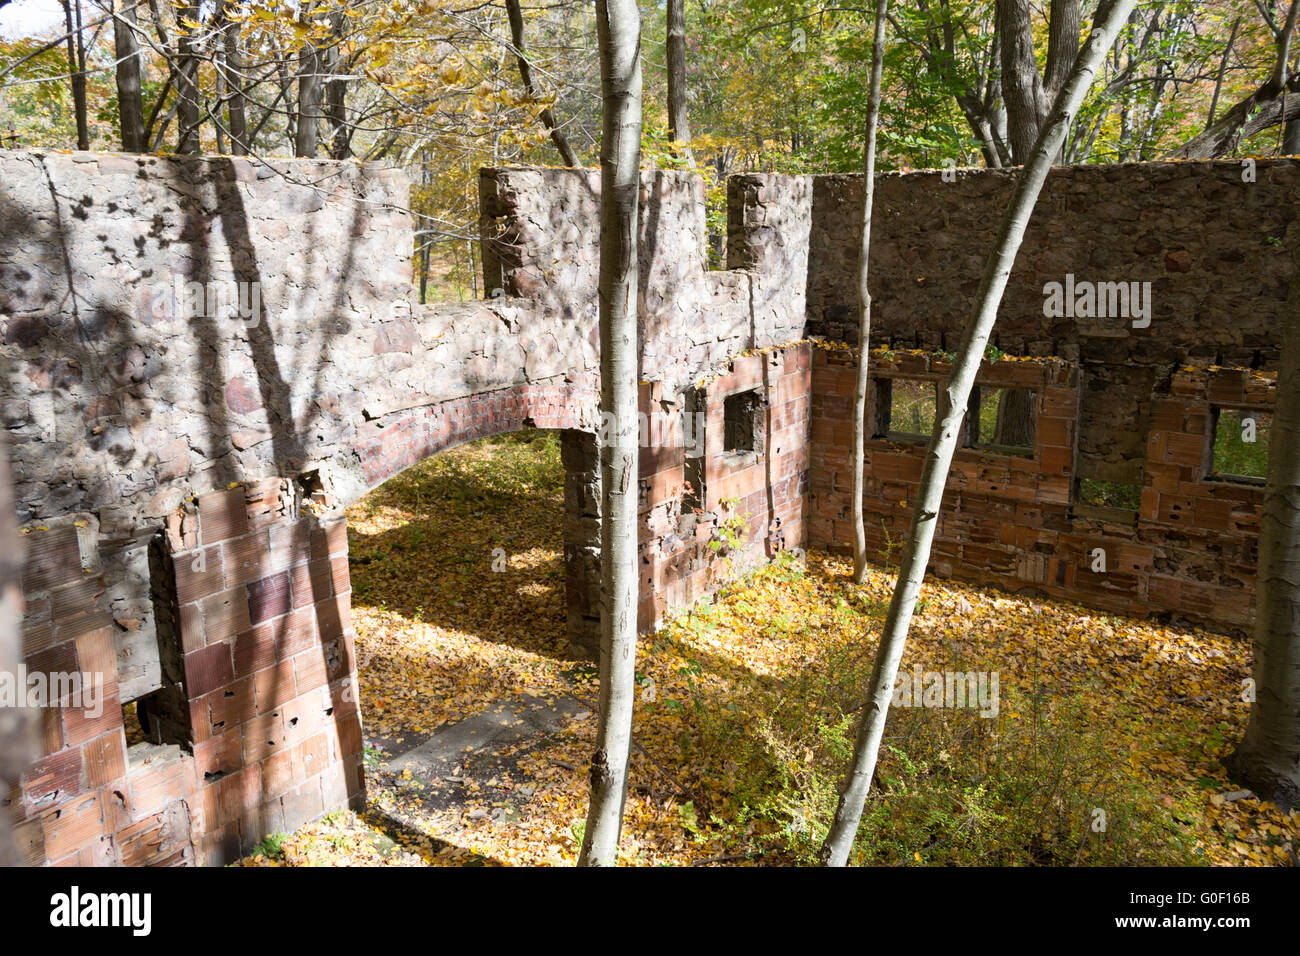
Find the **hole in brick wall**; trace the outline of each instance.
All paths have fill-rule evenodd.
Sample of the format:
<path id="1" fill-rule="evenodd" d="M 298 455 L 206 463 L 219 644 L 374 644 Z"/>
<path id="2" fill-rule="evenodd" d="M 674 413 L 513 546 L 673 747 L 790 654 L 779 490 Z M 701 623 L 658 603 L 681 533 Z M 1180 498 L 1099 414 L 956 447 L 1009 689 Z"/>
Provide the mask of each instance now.
<path id="1" fill-rule="evenodd" d="M 192 738 L 189 716 L 189 708 L 182 686 L 170 685 L 123 705 L 123 718 L 128 734 L 128 746 L 142 743 L 161 744 L 176 744 L 190 746 Z M 133 732 L 137 734 L 136 740 L 131 738 Z M 128 707 L 132 711 L 128 717 Z"/>
<path id="2" fill-rule="evenodd" d="M 1268 461 L 1272 414 L 1263 410 L 1215 408 L 1213 412 L 1214 426 L 1209 477 L 1217 480 L 1261 484 L 1267 479 Z"/>
<path id="3" fill-rule="evenodd" d="M 707 392 L 697 388 L 687 388 L 683 395 L 683 428 L 689 426 L 690 434 L 684 434 L 683 493 L 680 512 L 684 516 L 692 515 L 704 509 L 707 498 L 705 486 L 705 456 L 707 441 L 706 431 L 707 413 Z"/>
<path id="4" fill-rule="evenodd" d="M 724 452 L 731 453 L 755 452 L 759 450 L 760 416 L 762 402 L 758 388 L 727 396 L 724 400 Z"/>
<path id="5" fill-rule="evenodd" d="M 689 514 L 704 508 L 704 482 L 705 464 L 703 458 L 687 458 L 684 464 L 684 482 L 685 488 L 681 506 L 683 514 Z"/>
<path id="6" fill-rule="evenodd" d="M 933 381 L 899 379 L 876 379 L 877 409 L 876 436 L 908 440 L 928 440 L 932 432 L 937 413 L 937 383 Z"/>
<path id="7" fill-rule="evenodd" d="M 972 391 L 967 421 L 971 424 L 970 444 L 978 448 L 1021 454 L 1032 454 L 1036 443 L 1037 396 L 1032 390 L 981 386 L 976 386 Z"/>
<path id="8" fill-rule="evenodd" d="M 598 640 L 599 609 L 600 451 L 595 434 L 566 430 L 529 429 L 481 438 L 445 450 L 396 474 L 351 506 L 347 513 L 350 618 L 356 646 L 343 642 L 336 614 L 320 617 L 320 642 L 312 653 L 310 674 L 330 679 L 327 696 L 298 722 L 292 712 L 283 722 L 296 736 L 323 716 L 341 728 L 350 727 L 360 709 L 364 746 L 396 758 L 440 730 L 475 715 L 489 699 L 513 703 L 525 692 L 522 684 L 494 679 L 481 664 L 513 649 L 562 660 L 569 655 L 571 635 L 591 622 L 590 634 Z M 680 448 L 651 446 L 673 467 Z M 450 689 L 446 698 L 426 693 L 429 686 Z M 489 418 L 475 427 L 500 427 L 503 420 Z"/>
<path id="9" fill-rule="evenodd" d="M 1130 511 L 1138 511 L 1141 500 L 1141 485 L 1129 484 L 1093 479 L 1080 479 L 1078 495 L 1079 500 L 1087 504 L 1099 507 Z"/>
<path id="10" fill-rule="evenodd" d="M 329 501 L 323 480 L 318 469 L 300 475 L 295 481 L 300 502 L 309 502 L 323 507 L 328 505 Z"/>
<path id="11" fill-rule="evenodd" d="M 127 747 L 148 741 L 148 736 L 140 718 L 136 701 L 132 701 L 122 705 L 123 723 Z"/>

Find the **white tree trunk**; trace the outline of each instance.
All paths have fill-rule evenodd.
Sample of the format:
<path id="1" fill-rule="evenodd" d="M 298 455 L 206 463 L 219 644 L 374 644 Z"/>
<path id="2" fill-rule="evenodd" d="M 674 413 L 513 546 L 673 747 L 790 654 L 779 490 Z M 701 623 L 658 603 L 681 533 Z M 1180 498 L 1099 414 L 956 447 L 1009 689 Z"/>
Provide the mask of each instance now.
<path id="1" fill-rule="evenodd" d="M 853 436 L 852 509 L 855 536 L 854 545 L 854 582 L 859 585 L 865 583 L 867 568 L 867 549 L 863 500 L 864 494 L 864 454 L 866 401 L 868 388 L 871 316 L 871 298 L 869 290 L 869 252 L 873 205 L 877 131 L 881 101 L 885 25 L 888 9 L 888 0 L 879 0 L 876 5 L 864 154 L 864 207 L 858 272 L 859 330 L 858 344 L 859 360 L 856 379 Z"/>
<path id="2" fill-rule="evenodd" d="M 16 674 L 22 660 L 21 645 L 22 600 L 20 587 L 23 558 L 23 542 L 17 531 L 11 489 L 7 448 L 0 434 L 0 672 Z M 0 707 L 0 792 L 6 793 L 19 782 L 20 775 L 31 757 L 29 710 L 18 707 Z M 11 811 L 0 808 L 0 866 L 17 866 L 23 863 L 11 831 L 12 824 Z"/>
<path id="3" fill-rule="evenodd" d="M 636 0 L 599 0 L 596 5 L 602 75 L 603 123 L 601 147 L 601 202 L 599 292 L 601 375 L 601 406 L 607 440 L 601 444 L 602 487 L 600 696 L 596 747 L 591 768 L 591 800 L 578 865 L 611 866 L 616 864 L 624 805 L 635 693 L 635 662 L 637 631 L 637 489 L 638 463 L 637 380 L 638 217 L 642 79 L 640 63 L 640 16 Z"/>
<path id="4" fill-rule="evenodd" d="M 1073 117 L 1090 86 L 1098 66 L 1137 0 L 1115 0 L 1098 13 L 1091 33 L 1034 146 L 1030 160 L 1022 171 L 1000 229 L 998 240 L 984 270 L 974 313 L 967 326 L 951 377 L 940 392 L 935 423 L 922 472 L 916 508 L 870 681 L 869 698 L 860 721 L 852 766 L 843 786 L 834 821 L 821 850 L 822 863 L 829 866 L 846 866 L 873 776 L 893 689 L 910 622 L 926 568 L 946 482 L 974 379 L 980 366 L 1014 260 L 1039 193 L 1055 157 L 1060 151 Z"/>

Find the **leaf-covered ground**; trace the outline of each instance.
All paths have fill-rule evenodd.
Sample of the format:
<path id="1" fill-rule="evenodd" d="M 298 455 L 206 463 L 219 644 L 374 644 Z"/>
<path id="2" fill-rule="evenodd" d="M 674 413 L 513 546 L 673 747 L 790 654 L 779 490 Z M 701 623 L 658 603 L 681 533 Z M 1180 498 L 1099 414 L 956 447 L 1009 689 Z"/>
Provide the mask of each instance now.
<path id="1" fill-rule="evenodd" d="M 272 837 L 249 865 L 572 865 L 580 845 L 594 732 L 595 671 L 567 656 L 562 549 L 563 474 L 553 433 L 463 445 L 395 478 L 352 509 L 349 524 L 368 783 L 366 813 L 336 813 L 291 835 Z M 1300 818 L 1238 791 L 1218 763 L 1240 737 L 1249 710 L 1240 690 L 1250 668 L 1247 641 L 1098 614 L 1078 606 L 932 582 L 927 584 L 901 670 L 997 672 L 1000 703 L 995 717 L 970 709 L 895 708 L 857 849 L 858 862 L 901 864 L 1297 864 Z M 862 588 L 851 586 L 847 563 L 817 553 L 761 571 L 643 641 L 638 664 L 640 684 L 622 862 L 645 865 L 809 863 L 834 807 L 835 787 L 850 752 L 856 714 L 893 582 L 893 570 L 880 567 Z M 561 730 L 491 753 L 467 751 L 464 767 L 431 779 L 387 761 L 437 732 L 499 703 L 527 699 L 568 702 L 580 714 Z"/>

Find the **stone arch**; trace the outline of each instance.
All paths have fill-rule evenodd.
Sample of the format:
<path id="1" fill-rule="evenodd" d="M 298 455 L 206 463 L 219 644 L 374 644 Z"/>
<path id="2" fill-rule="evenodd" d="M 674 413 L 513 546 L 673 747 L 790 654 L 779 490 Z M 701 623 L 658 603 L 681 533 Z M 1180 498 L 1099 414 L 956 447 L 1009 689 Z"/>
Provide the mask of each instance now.
<path id="1" fill-rule="evenodd" d="M 591 388 L 564 383 L 556 385 L 529 384 L 466 396 L 393 417 L 361 439 L 350 454 L 360 471 L 359 480 L 341 482 L 341 494 L 331 504 L 340 511 L 402 472 L 439 453 L 473 440 L 535 428 L 560 431 L 565 481 L 563 534 L 569 643 L 572 653 L 595 660 L 598 650 L 599 618 L 600 466 L 595 424 L 599 421 L 598 394 Z"/>

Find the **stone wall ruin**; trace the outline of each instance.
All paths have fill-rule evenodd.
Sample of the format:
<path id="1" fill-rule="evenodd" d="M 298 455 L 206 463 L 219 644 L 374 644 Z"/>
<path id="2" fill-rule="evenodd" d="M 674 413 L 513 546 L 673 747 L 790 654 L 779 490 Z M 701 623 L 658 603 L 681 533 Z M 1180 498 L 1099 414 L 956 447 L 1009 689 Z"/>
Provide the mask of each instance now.
<path id="1" fill-rule="evenodd" d="M 40 756 L 7 799 L 31 863 L 227 863 L 274 829 L 287 829 L 363 797 L 344 509 L 371 488 L 436 452 L 477 437 L 530 427 L 561 429 L 566 481 L 565 538 L 570 644 L 590 654 L 599 618 L 597 223 L 599 176 L 595 171 L 490 169 L 480 175 L 485 300 L 427 307 L 412 300 L 406 184 L 397 172 L 353 163 L 0 151 L 0 351 L 10 465 L 27 542 L 23 655 L 30 673 L 93 673 L 103 706 L 97 714 L 69 698 L 42 709 Z M 1260 486 L 1213 475 L 1210 445 L 1219 411 L 1269 410 L 1288 284 L 1300 163 L 1259 160 L 1247 182 L 1239 162 L 1054 169 L 1008 290 L 980 389 L 1026 392 L 1033 428 L 1011 449 L 973 440 L 958 453 L 931 564 L 936 573 L 1059 595 L 1108 612 L 1166 615 L 1239 631 L 1250 624 Z M 716 590 L 728 567 L 803 547 L 846 548 L 855 316 L 853 282 L 861 177 L 742 175 L 729 182 L 727 270 L 707 270 L 703 185 L 688 173 L 645 172 L 641 191 L 641 409 L 653 436 L 642 450 L 639 507 L 643 629 Z M 880 559 L 906 526 L 924 445 L 881 418 L 894 396 L 944 377 L 1012 180 L 1005 170 L 882 175 L 872 245 L 873 345 L 869 420 L 887 426 L 867 443 L 868 538 Z M 1150 283 L 1150 324 L 1044 314 L 1044 284 L 1065 278 Z M 1089 505 L 1079 493 L 1083 479 L 1134 485 L 1140 496 L 1129 510 Z M 121 706 L 133 701 L 149 715 L 155 740 L 127 748 Z M 745 549 L 721 563 L 710 542 L 732 520 L 744 527 Z M 1105 573 L 1093 570 L 1098 547 L 1109 556 Z"/>

